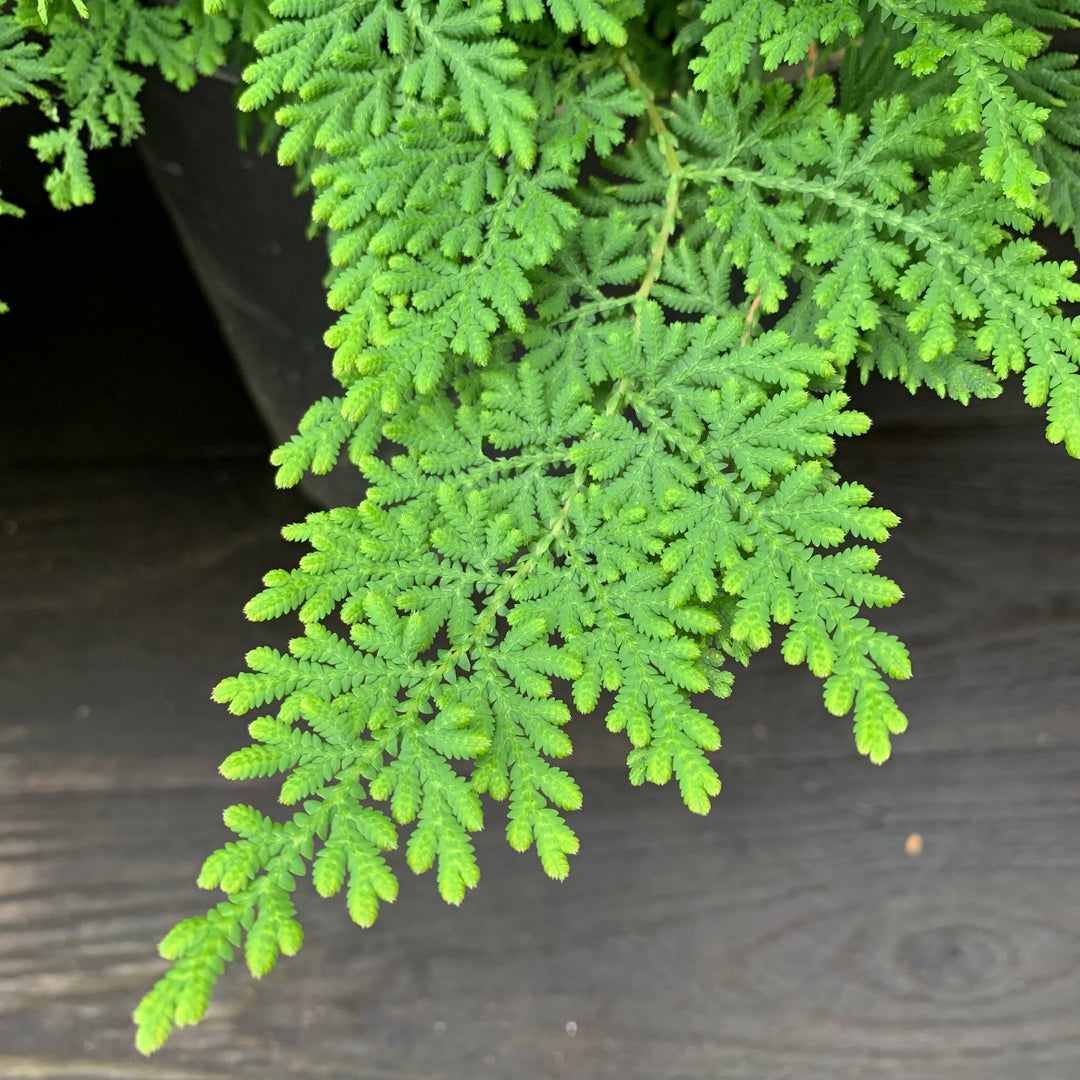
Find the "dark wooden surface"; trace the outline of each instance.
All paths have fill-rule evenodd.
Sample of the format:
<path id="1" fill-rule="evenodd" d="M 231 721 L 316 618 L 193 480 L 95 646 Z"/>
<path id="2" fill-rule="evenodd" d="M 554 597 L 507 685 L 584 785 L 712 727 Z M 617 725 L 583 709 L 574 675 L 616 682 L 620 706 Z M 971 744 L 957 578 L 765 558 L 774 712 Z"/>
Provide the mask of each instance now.
<path id="1" fill-rule="evenodd" d="M 586 805 L 573 819 L 583 846 L 566 884 L 548 882 L 533 858 L 507 849 L 496 808 L 478 842 L 484 879 L 459 910 L 441 904 L 431 880 L 404 873 L 401 897 L 369 932 L 351 926 L 341 904 L 300 894 L 307 945 L 258 984 L 237 967 L 225 976 L 207 1019 L 147 1062 L 131 1050 L 130 1008 L 164 966 L 153 946 L 175 918 L 203 911 L 209 898 L 192 884 L 203 857 L 225 837 L 219 811 L 230 800 L 270 801 L 266 784 L 226 785 L 215 765 L 244 739 L 244 723 L 207 700 L 213 682 L 240 669 L 246 648 L 287 638 L 294 626 L 250 627 L 239 610 L 265 570 L 299 555 L 275 534 L 306 509 L 296 497 L 274 494 L 262 462 L 11 468 L 0 479 L 0 777 L 0 1076 L 8 1080 L 199 1080 L 258 1077 L 273 1080 L 691 1080 L 1076 1080 L 1080 1075 L 1080 465 L 1043 441 L 1038 420 L 981 429 L 953 406 L 930 403 L 923 429 L 878 431 L 843 448 L 840 465 L 904 518 L 882 560 L 908 597 L 877 620 L 909 643 L 917 677 L 897 690 L 912 723 L 889 765 L 877 770 L 854 753 L 849 723 L 824 714 L 817 681 L 768 652 L 737 678 L 735 695 L 718 709 L 724 789 L 708 819 L 689 815 L 672 789 L 632 789 L 625 778 L 623 739 L 576 721 L 576 768 Z M 925 838 L 921 856 L 904 854 L 910 833 Z"/>

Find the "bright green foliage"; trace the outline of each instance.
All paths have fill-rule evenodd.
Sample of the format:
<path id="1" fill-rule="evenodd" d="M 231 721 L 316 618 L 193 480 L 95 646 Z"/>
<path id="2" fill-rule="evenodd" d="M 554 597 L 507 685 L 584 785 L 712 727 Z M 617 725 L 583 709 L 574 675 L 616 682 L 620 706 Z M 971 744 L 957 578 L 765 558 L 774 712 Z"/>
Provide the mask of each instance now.
<path id="1" fill-rule="evenodd" d="M 143 116 L 137 98 L 145 78 L 135 70 L 137 65 L 157 69 L 161 76 L 185 90 L 201 75 L 213 74 L 227 58 L 225 48 L 237 28 L 252 35 L 266 22 L 265 5 L 259 0 L 219 0 L 212 11 L 204 9 L 200 0 L 183 0 L 173 5 L 145 4 L 137 0 L 73 0 L 73 4 L 51 5 L 45 0 L 7 0 L 0 4 L 0 51 L 13 33 L 48 30 L 48 48 L 40 53 L 35 43 L 21 42 L 0 55 L 0 105 L 20 99 L 19 92 L 37 97 L 56 127 L 29 140 L 40 161 L 54 166 L 45 180 L 51 201 L 60 210 L 93 202 L 94 186 L 90 176 L 87 151 L 111 145 L 117 137 L 126 145 L 143 131 Z M 59 85 L 53 102 L 51 88 L 36 85 L 52 76 Z"/>
<path id="2" fill-rule="evenodd" d="M 869 6 L 891 38 L 894 62 L 922 79 L 946 67 L 952 79 L 939 105 L 955 133 L 984 131 L 984 144 L 979 157 L 983 177 L 999 185 L 1004 194 L 1026 210 L 1036 206 L 1036 188 L 1047 181 L 1028 148 L 1042 137 L 1049 109 L 1018 96 L 1007 75 L 1040 51 L 1045 40 L 1034 27 L 1014 26 L 1009 16 L 980 0 L 877 0 Z M 752 60 L 766 71 L 775 71 L 781 63 L 800 64 L 817 42 L 829 47 L 860 37 L 866 25 L 861 6 L 848 0 L 795 0 L 790 4 L 775 0 L 709 0 L 701 8 L 699 22 L 686 27 L 681 40 L 687 43 L 700 39 L 704 51 L 689 61 L 697 89 L 724 92 L 734 91 Z M 1049 26 L 1061 24 L 1059 11 L 1053 11 Z M 1067 12 L 1073 5 L 1067 1 L 1062 7 Z"/>
<path id="3" fill-rule="evenodd" d="M 40 101 L 47 100 L 49 94 L 40 84 L 49 80 L 52 74 L 52 67 L 42 59 L 41 47 L 37 42 L 26 40 L 26 30 L 0 6 L 0 105 L 21 104 L 33 99 Z"/>
<path id="4" fill-rule="evenodd" d="M 1046 28 L 1073 26 L 1079 0 L 750 0 L 271 0 L 216 0 L 155 8 L 130 0 L 89 0 L 87 22 L 63 4 L 50 9 L 45 52 L 25 37 L 38 9 L 24 0 L 16 22 L 0 4 L 0 96 L 34 98 L 55 74 L 66 119 L 34 146 L 58 167 L 47 182 L 58 206 L 90 198 L 84 150 L 139 131 L 136 64 L 155 65 L 181 87 L 220 62 L 230 41 L 251 42 L 241 108 L 271 112 L 282 132 L 277 157 L 309 182 L 330 253 L 329 306 L 340 314 L 326 336 L 342 393 L 313 403 L 292 440 L 273 454 L 282 487 L 333 467 L 344 449 L 369 483 L 362 503 L 313 514 L 284 535 L 309 547 L 294 570 L 273 570 L 245 611 L 257 622 L 295 613 L 304 628 L 284 653 L 260 647 L 213 694 L 236 715 L 257 711 L 247 745 L 221 764 L 226 778 L 277 777 L 285 822 L 242 804 L 225 811 L 236 838 L 207 859 L 198 884 L 226 895 L 205 917 L 181 921 L 160 945 L 173 966 L 136 1009 L 139 1048 L 148 1053 L 203 1014 L 222 966 L 240 952 L 256 978 L 303 943 L 290 894 L 306 873 L 322 897 L 343 893 L 351 918 L 366 927 L 397 894 L 399 873 L 433 871 L 441 896 L 456 905 L 480 879 L 471 836 L 503 802 L 507 842 L 562 880 L 579 843 L 566 817 L 583 799 L 566 769 L 573 727 L 596 715 L 627 740 L 630 782 L 676 783 L 689 810 L 704 814 L 721 787 L 711 756 L 721 741 L 705 702 L 731 694 L 734 667 L 770 645 L 821 680 L 826 710 L 852 719 L 856 750 L 881 764 L 907 722 L 888 685 L 911 674 L 905 646 L 869 623 L 864 610 L 896 603 L 901 589 L 877 571 L 879 545 L 899 521 L 831 467 L 836 438 L 864 433 L 871 420 L 847 407 L 845 377 L 878 374 L 962 400 L 995 397 L 1007 376 L 1021 373 L 1028 402 L 1047 407 L 1048 437 L 1080 457 L 1080 327 L 1062 306 L 1080 300 L 1073 264 L 1049 262 L 1027 234 L 1038 220 L 1077 230 L 1080 84 L 1071 59 L 1044 53 Z"/>

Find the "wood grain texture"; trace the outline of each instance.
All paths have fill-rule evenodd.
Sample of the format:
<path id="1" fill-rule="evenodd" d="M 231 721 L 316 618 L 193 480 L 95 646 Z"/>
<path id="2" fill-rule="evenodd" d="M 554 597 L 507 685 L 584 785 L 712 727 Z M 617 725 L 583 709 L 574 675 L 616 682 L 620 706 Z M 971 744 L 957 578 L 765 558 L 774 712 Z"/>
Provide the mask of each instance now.
<path id="1" fill-rule="evenodd" d="M 7 472 L 0 495 L 0 679 L 0 1077 L 16 1080 L 244 1080 L 594 1080 L 1077 1080 L 1080 1066 L 1080 465 L 1044 443 L 1036 421 L 983 429 L 965 422 L 877 432 L 843 447 L 839 466 L 904 518 L 881 564 L 908 596 L 876 621 L 909 642 L 917 677 L 897 690 L 912 723 L 889 765 L 877 770 L 854 754 L 849 723 L 825 715 L 817 682 L 770 651 L 737 677 L 734 697 L 714 709 L 725 743 L 717 758 L 725 788 L 708 819 L 689 815 L 673 790 L 628 786 L 624 742 L 587 718 L 572 723 L 585 808 L 573 818 L 583 848 L 562 886 L 506 847 L 497 806 L 477 842 L 484 880 L 459 910 L 441 904 L 432 881 L 403 873 L 401 897 L 369 932 L 353 927 L 340 904 L 300 892 L 306 947 L 257 984 L 240 969 L 228 972 L 206 1020 L 147 1062 L 131 1050 L 130 1008 L 163 967 L 153 946 L 176 918 L 204 910 L 209 899 L 192 885 L 202 858 L 225 837 L 219 811 L 231 800 L 273 807 L 271 786 L 221 782 L 215 765 L 244 740 L 244 723 L 208 701 L 209 688 L 255 644 L 283 642 L 294 626 L 250 627 L 239 611 L 263 572 L 300 554 L 275 538 L 280 525 L 305 512 L 298 500 L 272 494 L 262 465 Z M 922 855 L 904 854 L 912 832 L 923 837 Z"/>

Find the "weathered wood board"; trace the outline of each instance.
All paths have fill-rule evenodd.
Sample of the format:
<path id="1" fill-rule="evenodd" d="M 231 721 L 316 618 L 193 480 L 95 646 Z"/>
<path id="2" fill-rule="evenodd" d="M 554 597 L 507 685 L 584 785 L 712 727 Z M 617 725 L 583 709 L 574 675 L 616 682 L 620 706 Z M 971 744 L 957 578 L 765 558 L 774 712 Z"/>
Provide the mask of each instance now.
<path id="1" fill-rule="evenodd" d="M 0 1076 L 6 1080 L 294 1080 L 735 1080 L 1076 1080 L 1080 1075 L 1080 465 L 1043 442 L 1038 421 L 983 429 L 939 411 L 937 427 L 876 432 L 843 448 L 840 467 L 904 517 L 881 564 L 908 596 L 876 621 L 908 641 L 917 677 L 898 691 L 912 727 L 881 770 L 855 755 L 848 723 L 825 715 L 817 682 L 770 651 L 737 678 L 734 697 L 718 707 L 724 789 L 709 818 L 689 815 L 672 789 L 631 789 L 624 774 L 625 744 L 595 720 L 573 722 L 585 808 L 573 818 L 583 846 L 566 884 L 548 882 L 534 859 L 506 848 L 497 807 L 478 843 L 484 880 L 459 910 L 443 906 L 430 879 L 404 874 L 401 897 L 369 932 L 351 926 L 341 904 L 300 896 L 308 943 L 260 983 L 230 970 L 205 1021 L 148 1062 L 132 1051 L 129 1011 L 163 966 L 153 946 L 175 918 L 204 910 L 209 898 L 192 884 L 203 857 L 225 837 L 219 811 L 229 801 L 273 802 L 270 786 L 225 784 L 215 765 L 244 739 L 244 722 L 209 702 L 209 688 L 255 644 L 285 640 L 295 627 L 251 627 L 239 610 L 264 571 L 300 555 L 275 537 L 279 526 L 305 512 L 298 499 L 271 493 L 267 468 L 250 463 L 9 470 L 0 478 Z M 904 854 L 917 832 L 923 853 Z"/>

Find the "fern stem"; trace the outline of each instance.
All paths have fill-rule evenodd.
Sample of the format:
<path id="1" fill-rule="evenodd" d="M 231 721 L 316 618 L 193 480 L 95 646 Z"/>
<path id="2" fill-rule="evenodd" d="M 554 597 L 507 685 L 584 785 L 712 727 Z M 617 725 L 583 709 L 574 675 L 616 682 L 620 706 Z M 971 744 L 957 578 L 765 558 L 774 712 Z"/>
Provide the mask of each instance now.
<path id="1" fill-rule="evenodd" d="M 659 236 L 652 252 L 646 274 L 634 297 L 634 302 L 637 313 L 636 323 L 640 328 L 640 313 L 644 302 L 648 299 L 660 269 L 664 255 L 674 229 L 682 181 L 681 175 L 673 174 L 670 178 L 664 216 Z"/>
<path id="2" fill-rule="evenodd" d="M 633 299 L 636 311 L 635 326 L 640 331 L 641 310 L 650 293 L 658 275 L 677 220 L 680 194 L 685 181 L 683 168 L 676 152 L 677 140 L 667 127 L 657 106 L 654 94 L 641 77 L 640 71 L 624 52 L 619 57 L 620 65 L 632 87 L 645 97 L 646 111 L 653 131 L 664 153 L 670 176 L 664 213 L 659 234 L 650 257 L 646 273 Z"/>
<path id="3" fill-rule="evenodd" d="M 753 298 L 745 319 L 746 328 L 740 341 L 740 346 L 745 346 L 752 335 L 757 319 L 757 313 L 759 309 L 764 295 L 762 290 L 759 290 Z"/>

